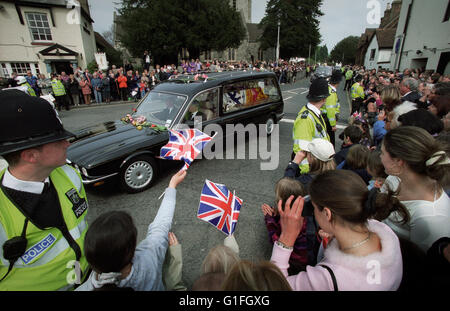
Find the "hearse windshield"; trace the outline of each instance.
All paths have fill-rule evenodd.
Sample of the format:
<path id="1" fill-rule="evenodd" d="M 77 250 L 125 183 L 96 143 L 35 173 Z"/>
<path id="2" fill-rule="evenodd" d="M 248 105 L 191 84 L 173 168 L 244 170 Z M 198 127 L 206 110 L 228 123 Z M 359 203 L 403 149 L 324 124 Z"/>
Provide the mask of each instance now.
<path id="1" fill-rule="evenodd" d="M 137 116 L 146 116 L 147 121 L 159 125 L 168 126 L 171 122 L 176 116 L 186 100 L 187 100 L 187 96 L 175 94 L 166 93 L 151 91 L 142 101 L 137 108 L 136 112 L 132 115 Z"/>

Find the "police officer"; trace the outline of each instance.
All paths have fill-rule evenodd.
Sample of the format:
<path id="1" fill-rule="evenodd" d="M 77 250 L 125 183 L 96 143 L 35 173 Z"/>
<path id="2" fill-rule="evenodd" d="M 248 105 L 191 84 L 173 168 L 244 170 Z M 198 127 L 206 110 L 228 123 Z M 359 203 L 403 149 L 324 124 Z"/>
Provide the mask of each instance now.
<path id="1" fill-rule="evenodd" d="M 346 71 L 345 75 L 346 81 L 344 88 L 344 90 L 345 90 L 349 91 L 352 84 L 352 80 L 354 72 L 353 71 L 351 67 Z"/>
<path id="2" fill-rule="evenodd" d="M 37 96 L 34 89 L 31 86 L 27 81 L 25 77 L 21 76 L 18 76 L 15 80 L 17 81 L 17 85 L 25 92 L 29 95 L 32 96 Z"/>
<path id="3" fill-rule="evenodd" d="M 84 276 L 88 275 L 88 267 L 83 248 L 87 225 L 85 219 L 88 207 L 85 190 L 78 172 L 66 164 L 66 151 L 69 145 L 68 138 L 75 136 L 64 129 L 52 106 L 42 98 L 28 96 L 18 90 L 0 92 L 0 155 L 4 157 L 10 166 L 0 171 L 0 290 L 67 290 L 82 282 Z"/>
<path id="4" fill-rule="evenodd" d="M 298 151 L 302 150 L 300 146 L 305 144 L 315 138 L 321 138 L 329 141 L 329 137 L 327 133 L 326 123 L 322 117 L 320 109 L 324 104 L 329 95 L 328 83 L 326 79 L 318 78 L 312 82 L 307 97 L 309 101 L 300 111 L 294 123 L 293 132 L 293 137 L 294 141 L 292 159 Z M 309 171 L 309 166 L 306 159 L 300 165 L 301 174 Z"/>
<path id="5" fill-rule="evenodd" d="M 357 111 L 360 112 L 361 106 L 362 103 L 365 97 L 365 94 L 364 89 L 362 85 L 363 76 L 359 74 L 357 74 L 354 79 L 355 83 L 352 85 L 351 90 L 352 109 L 350 115 Z"/>
<path id="6" fill-rule="evenodd" d="M 342 78 L 342 74 L 340 70 L 334 70 L 330 79 L 329 91 L 330 95 L 326 100 L 325 105 L 321 107 L 322 116 L 326 124 L 328 134 L 330 138 L 330 142 L 335 146 L 335 136 L 337 119 L 340 111 L 340 105 L 338 99 L 337 92 L 337 88 Z"/>
<path id="7" fill-rule="evenodd" d="M 67 111 L 70 110 L 65 87 L 58 76 L 58 75 L 54 74 L 52 77 L 51 85 L 54 96 L 56 101 L 57 108 L 60 112 L 61 111 L 61 107 L 64 105 Z"/>

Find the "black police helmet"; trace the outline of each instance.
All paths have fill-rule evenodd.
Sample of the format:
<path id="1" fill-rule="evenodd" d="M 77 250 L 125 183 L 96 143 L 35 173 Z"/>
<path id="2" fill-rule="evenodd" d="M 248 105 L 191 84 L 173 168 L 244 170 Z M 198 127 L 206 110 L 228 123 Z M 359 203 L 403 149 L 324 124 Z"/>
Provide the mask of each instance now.
<path id="1" fill-rule="evenodd" d="M 332 74 L 330 78 L 330 83 L 332 84 L 336 84 L 340 82 L 342 78 L 342 76 L 343 76 L 341 71 L 339 70 L 333 70 Z"/>
<path id="2" fill-rule="evenodd" d="M 308 95 L 306 96 L 308 100 L 312 101 L 313 102 L 317 102 L 328 97 L 330 94 L 329 95 L 328 83 L 326 79 L 322 78 L 318 78 L 312 82 L 311 86 L 310 86 Z"/>
<path id="3" fill-rule="evenodd" d="M 6 154 L 69 138 L 75 135 L 65 130 L 53 107 L 45 100 L 41 98 L 27 95 L 19 90 L 5 90 L 0 92 L 0 155 Z"/>

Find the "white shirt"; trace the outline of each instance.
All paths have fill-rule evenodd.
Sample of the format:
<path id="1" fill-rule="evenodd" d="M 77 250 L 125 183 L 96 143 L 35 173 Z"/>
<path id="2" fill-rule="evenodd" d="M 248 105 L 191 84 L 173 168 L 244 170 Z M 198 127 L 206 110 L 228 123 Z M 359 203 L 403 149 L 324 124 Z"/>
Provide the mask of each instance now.
<path id="1" fill-rule="evenodd" d="M 3 181 L 2 183 L 5 187 L 20 191 L 32 193 L 37 194 L 41 194 L 43 190 L 44 186 L 44 182 L 27 181 L 23 181 L 18 179 L 11 174 L 8 169 L 7 169 L 4 174 Z M 49 182 L 48 176 L 45 180 L 45 182 Z"/>
<path id="2" fill-rule="evenodd" d="M 388 218 L 383 221 L 399 236 L 412 242 L 419 246 L 425 253 L 430 248 L 435 241 L 442 237 L 450 237 L 450 199 L 443 189 L 442 194 L 433 202 L 422 200 L 418 200 L 400 201 L 404 204 L 410 215 L 410 219 L 409 223 L 402 225 L 395 220 L 401 219 L 397 212 L 392 213 Z M 400 183 L 400 178 L 393 176 L 388 176 L 385 183 L 389 184 L 391 189 L 395 191 Z M 386 188 L 381 188 L 382 192 Z"/>
<path id="3" fill-rule="evenodd" d="M 320 117 L 321 113 L 320 109 L 310 103 L 308 103 L 307 106 L 307 108 L 311 110 L 319 117 Z"/>

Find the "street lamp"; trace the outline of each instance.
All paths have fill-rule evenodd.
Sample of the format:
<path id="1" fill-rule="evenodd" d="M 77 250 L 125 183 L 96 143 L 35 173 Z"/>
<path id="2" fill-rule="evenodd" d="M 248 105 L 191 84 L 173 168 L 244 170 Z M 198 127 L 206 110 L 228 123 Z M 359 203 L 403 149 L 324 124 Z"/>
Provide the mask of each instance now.
<path id="1" fill-rule="evenodd" d="M 277 40 L 276 55 L 276 60 L 278 66 L 279 54 L 280 45 L 279 47 L 280 28 L 280 20 L 278 17 L 278 33 Z"/>

